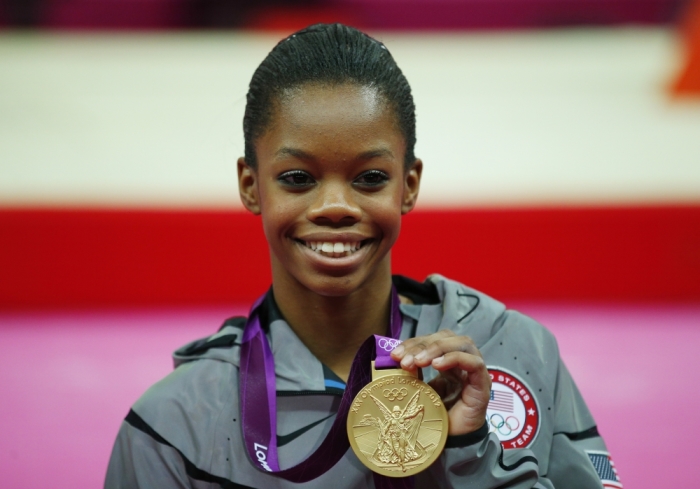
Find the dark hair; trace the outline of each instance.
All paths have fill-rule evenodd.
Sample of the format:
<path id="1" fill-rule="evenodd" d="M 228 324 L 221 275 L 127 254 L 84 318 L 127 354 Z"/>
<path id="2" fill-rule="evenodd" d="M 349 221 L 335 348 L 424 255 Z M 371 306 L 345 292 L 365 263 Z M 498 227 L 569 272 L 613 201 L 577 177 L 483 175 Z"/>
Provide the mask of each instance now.
<path id="1" fill-rule="evenodd" d="M 250 82 L 243 124 L 245 144 L 245 157 L 247 164 L 255 168 L 257 164 L 254 143 L 266 130 L 273 112 L 274 104 L 285 91 L 307 83 L 338 84 L 350 82 L 363 86 L 376 88 L 395 113 L 397 125 L 406 143 L 405 166 L 409 167 L 415 161 L 414 148 L 416 140 L 415 131 L 415 108 L 409 84 L 390 53 L 383 44 L 356 29 L 340 24 L 316 24 L 299 31 L 278 43 L 258 67 Z"/>

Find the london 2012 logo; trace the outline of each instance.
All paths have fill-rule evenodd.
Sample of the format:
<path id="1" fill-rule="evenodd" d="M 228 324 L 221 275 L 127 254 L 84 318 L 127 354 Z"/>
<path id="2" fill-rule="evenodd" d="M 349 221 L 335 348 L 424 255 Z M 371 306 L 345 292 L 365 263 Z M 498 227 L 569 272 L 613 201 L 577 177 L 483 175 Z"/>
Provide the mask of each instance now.
<path id="1" fill-rule="evenodd" d="M 529 446 L 537 435 L 540 423 L 539 408 L 530 388 L 520 379 L 513 374 L 501 368 L 489 368 L 488 369 L 492 382 L 492 388 L 487 409 L 487 422 L 491 432 L 496 433 L 504 448 L 508 449 L 515 448 L 523 448 Z"/>

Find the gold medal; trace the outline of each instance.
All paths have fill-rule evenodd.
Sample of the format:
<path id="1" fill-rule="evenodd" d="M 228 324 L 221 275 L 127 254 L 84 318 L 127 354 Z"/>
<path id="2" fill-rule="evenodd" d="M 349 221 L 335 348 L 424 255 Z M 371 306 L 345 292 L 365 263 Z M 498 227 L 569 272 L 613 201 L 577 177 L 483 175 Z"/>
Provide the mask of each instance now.
<path id="1" fill-rule="evenodd" d="M 351 447 L 362 463 L 374 472 L 391 477 L 408 477 L 427 469 L 442 453 L 448 433 L 448 415 L 440 396 L 427 384 L 408 372 L 400 368 L 376 370 L 372 361 L 372 381 L 357 394 L 350 408 L 347 421 L 347 430 Z"/>

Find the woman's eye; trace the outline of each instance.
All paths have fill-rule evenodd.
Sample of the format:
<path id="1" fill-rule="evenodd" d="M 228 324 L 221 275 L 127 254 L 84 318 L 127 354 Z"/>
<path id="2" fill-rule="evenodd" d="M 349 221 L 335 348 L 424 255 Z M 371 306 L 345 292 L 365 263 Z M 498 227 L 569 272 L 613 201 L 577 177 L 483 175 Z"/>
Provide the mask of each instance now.
<path id="1" fill-rule="evenodd" d="M 292 187 L 305 187 L 313 184 L 314 182 L 313 178 L 307 173 L 303 171 L 297 170 L 284 173 L 278 177 L 278 181 L 279 181 L 285 185 Z"/>
<path id="2" fill-rule="evenodd" d="M 389 180 L 389 176 L 385 173 L 381 171 L 377 170 L 371 170 L 362 174 L 356 178 L 355 183 L 363 186 L 370 187 L 374 187 L 379 186 L 385 184 Z"/>

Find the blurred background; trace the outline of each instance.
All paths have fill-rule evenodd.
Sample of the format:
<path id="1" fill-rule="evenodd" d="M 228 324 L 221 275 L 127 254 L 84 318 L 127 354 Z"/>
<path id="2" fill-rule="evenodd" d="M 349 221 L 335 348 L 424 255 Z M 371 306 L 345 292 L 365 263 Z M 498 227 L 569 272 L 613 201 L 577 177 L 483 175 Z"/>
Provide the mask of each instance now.
<path id="1" fill-rule="evenodd" d="M 140 393 L 171 369 L 170 352 L 191 339 L 213 333 L 226 317 L 245 313 L 250 302 L 270 286 L 267 249 L 258 218 L 244 213 L 237 194 L 235 159 L 243 154 L 242 118 L 247 85 L 255 68 L 279 39 L 313 22 L 343 22 L 366 30 L 386 44 L 413 86 L 418 118 L 418 154 L 426 164 L 418 208 L 406 218 L 393 258 L 395 271 L 420 279 L 437 272 L 475 287 L 538 319 L 557 334 L 564 358 L 589 404 L 627 488 L 693 487 L 700 473 L 690 454 L 700 428 L 697 349 L 700 344 L 700 2 L 667 0 L 5 0 L 0 5 L 0 390 L 0 470 L 5 488 L 99 488 L 119 423 Z"/>

